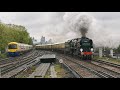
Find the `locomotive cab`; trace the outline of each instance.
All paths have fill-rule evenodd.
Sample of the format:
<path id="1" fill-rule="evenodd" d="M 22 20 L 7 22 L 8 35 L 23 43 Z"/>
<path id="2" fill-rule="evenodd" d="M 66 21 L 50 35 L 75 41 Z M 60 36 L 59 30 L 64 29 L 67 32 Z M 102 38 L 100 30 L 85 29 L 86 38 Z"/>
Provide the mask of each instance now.
<path id="1" fill-rule="evenodd" d="M 16 42 L 12 42 L 8 44 L 8 55 L 11 56 L 18 56 L 20 54 L 16 51 L 18 50 L 18 46 Z"/>

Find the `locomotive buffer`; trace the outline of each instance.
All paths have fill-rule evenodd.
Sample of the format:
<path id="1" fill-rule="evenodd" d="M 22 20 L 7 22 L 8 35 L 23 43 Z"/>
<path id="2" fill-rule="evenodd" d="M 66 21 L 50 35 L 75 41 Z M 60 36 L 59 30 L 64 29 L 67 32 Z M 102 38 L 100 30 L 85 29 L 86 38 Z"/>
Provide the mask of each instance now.
<path id="1" fill-rule="evenodd" d="M 56 61 L 56 57 L 55 54 L 46 54 L 42 56 L 40 60 L 42 64 L 43 63 L 51 63 Z"/>

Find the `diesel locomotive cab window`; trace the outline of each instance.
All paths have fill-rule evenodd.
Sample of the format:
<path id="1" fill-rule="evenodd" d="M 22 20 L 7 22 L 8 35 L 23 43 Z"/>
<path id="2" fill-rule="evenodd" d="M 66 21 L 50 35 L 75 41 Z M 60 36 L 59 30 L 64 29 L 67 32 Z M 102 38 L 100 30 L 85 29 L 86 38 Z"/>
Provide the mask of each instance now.
<path id="1" fill-rule="evenodd" d="M 16 44 L 12 44 L 7 47 L 10 49 L 17 49 L 17 45 Z"/>

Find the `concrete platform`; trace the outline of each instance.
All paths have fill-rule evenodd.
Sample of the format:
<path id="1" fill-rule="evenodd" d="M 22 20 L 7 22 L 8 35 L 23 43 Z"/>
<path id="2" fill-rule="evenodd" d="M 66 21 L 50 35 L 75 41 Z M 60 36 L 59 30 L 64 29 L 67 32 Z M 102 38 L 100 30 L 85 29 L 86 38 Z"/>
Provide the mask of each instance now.
<path id="1" fill-rule="evenodd" d="M 43 77 L 47 74 L 46 73 L 50 66 L 50 63 L 44 63 L 40 64 L 40 66 L 27 78 L 45 78 Z"/>
<path id="2" fill-rule="evenodd" d="M 40 61 L 43 63 L 51 63 L 56 61 L 56 55 L 54 54 L 46 54 L 44 55 L 40 58 Z"/>

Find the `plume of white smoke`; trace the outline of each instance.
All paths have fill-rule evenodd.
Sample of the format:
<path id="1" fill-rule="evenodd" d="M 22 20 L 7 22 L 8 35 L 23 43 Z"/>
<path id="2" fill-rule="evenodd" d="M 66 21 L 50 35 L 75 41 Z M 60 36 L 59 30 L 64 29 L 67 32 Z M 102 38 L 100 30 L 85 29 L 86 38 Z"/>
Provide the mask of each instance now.
<path id="1" fill-rule="evenodd" d="M 64 17 L 63 18 L 65 22 L 66 22 L 68 27 L 69 27 L 69 29 L 78 33 L 80 32 L 82 36 L 86 36 L 87 33 L 92 22 L 92 17 L 87 15 L 82 14 L 84 15 L 82 15 L 78 13 L 65 13 Z"/>
<path id="2" fill-rule="evenodd" d="M 83 16 L 78 16 L 76 21 L 74 25 L 74 27 L 77 28 L 75 29 L 80 31 L 82 36 L 85 37 L 89 29 L 91 22 L 92 24 L 92 19 L 89 17 L 85 15 L 81 15 Z"/>
<path id="3" fill-rule="evenodd" d="M 92 39 L 96 47 L 107 47 L 114 48 L 118 46 L 119 45 L 118 40 L 115 40 L 112 36 L 111 38 L 112 34 L 113 33 L 109 32 L 110 27 L 109 29 L 109 27 L 105 27 L 100 24 L 98 20 L 97 20 L 91 15 L 87 13 L 75 12 L 67 12 L 63 17 L 63 18 L 65 22 L 65 27 L 69 28 L 65 30 L 69 32 L 68 33 L 72 32 L 76 33 L 73 35 L 77 35 L 73 37 L 77 37 L 79 38 L 82 36 L 80 35 L 85 36 Z M 72 33 L 71 36 L 72 38 Z"/>

